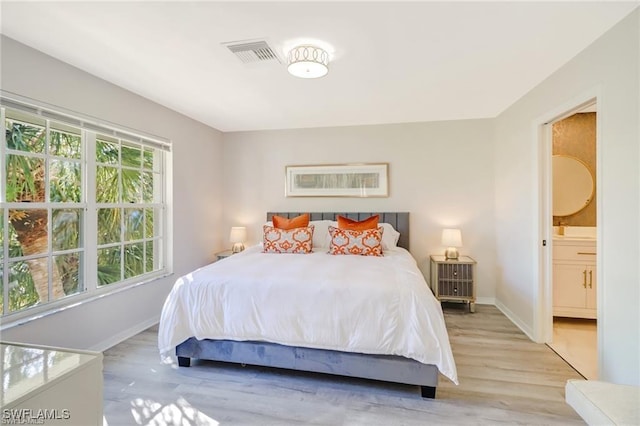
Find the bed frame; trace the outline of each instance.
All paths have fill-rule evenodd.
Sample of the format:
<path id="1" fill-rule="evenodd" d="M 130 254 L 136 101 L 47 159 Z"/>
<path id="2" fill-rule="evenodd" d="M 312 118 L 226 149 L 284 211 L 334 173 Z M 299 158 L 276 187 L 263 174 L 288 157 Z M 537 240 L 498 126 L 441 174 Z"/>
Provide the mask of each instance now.
<path id="1" fill-rule="evenodd" d="M 424 364 L 401 356 L 375 355 L 298 347 L 294 347 L 259 341 L 201 340 L 192 337 L 175 347 L 179 366 L 188 368 L 192 358 L 245 364 L 331 374 L 421 386 L 422 398 L 435 398 L 439 372 L 435 365 Z M 399 246 L 409 250 L 409 213 L 405 212 L 344 213 L 324 212 L 310 214 L 311 220 L 336 220 L 337 214 L 357 220 L 361 220 L 375 214 L 380 215 L 380 223 L 391 223 L 400 233 Z M 298 216 L 300 212 L 269 212 L 266 219 L 270 221 L 273 215 L 283 216 L 288 218 Z"/>

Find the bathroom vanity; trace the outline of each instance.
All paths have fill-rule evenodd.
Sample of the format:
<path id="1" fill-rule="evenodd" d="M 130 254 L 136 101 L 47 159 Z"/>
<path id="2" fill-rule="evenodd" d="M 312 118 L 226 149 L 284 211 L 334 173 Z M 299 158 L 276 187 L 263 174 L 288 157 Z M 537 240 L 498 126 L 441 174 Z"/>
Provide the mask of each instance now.
<path id="1" fill-rule="evenodd" d="M 553 250 L 553 316 L 595 319 L 597 315 L 597 297 L 596 248 L 596 239 L 588 236 L 567 236 L 555 235 L 554 239 Z"/>

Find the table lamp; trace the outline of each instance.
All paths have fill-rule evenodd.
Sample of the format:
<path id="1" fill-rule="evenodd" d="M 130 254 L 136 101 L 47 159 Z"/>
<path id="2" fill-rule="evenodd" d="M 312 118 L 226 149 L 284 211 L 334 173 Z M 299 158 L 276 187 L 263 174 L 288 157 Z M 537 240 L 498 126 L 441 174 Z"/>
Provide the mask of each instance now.
<path id="1" fill-rule="evenodd" d="M 229 240 L 233 243 L 232 250 L 233 253 L 239 253 L 245 249 L 243 242 L 246 241 L 247 234 L 246 231 L 246 227 L 232 227 L 231 230 Z"/>
<path id="2" fill-rule="evenodd" d="M 459 255 L 457 247 L 462 247 L 461 229 L 443 229 L 442 234 L 442 245 L 446 246 L 445 257 L 448 259 L 458 259 Z"/>

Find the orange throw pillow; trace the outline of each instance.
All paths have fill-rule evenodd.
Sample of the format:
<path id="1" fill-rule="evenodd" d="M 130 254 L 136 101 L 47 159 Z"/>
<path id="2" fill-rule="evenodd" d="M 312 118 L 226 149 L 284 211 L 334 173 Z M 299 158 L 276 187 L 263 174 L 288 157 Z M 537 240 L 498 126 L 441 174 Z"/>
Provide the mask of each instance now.
<path id="1" fill-rule="evenodd" d="M 339 229 L 352 230 L 360 230 L 377 229 L 378 227 L 379 215 L 375 215 L 361 221 L 353 220 L 339 215 L 337 218 L 338 226 Z"/>
<path id="2" fill-rule="evenodd" d="M 307 227 L 309 224 L 309 215 L 310 214 L 306 213 L 289 219 L 275 215 L 272 218 L 274 228 L 285 230 L 288 230 L 296 228 Z"/>

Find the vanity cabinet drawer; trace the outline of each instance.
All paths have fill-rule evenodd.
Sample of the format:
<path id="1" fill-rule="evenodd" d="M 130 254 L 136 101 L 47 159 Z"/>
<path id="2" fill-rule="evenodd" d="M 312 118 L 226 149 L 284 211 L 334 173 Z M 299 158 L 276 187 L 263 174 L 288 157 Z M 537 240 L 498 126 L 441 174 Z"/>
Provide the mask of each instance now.
<path id="1" fill-rule="evenodd" d="M 563 245 L 555 244 L 553 250 L 553 256 L 554 260 L 569 260 L 586 261 L 591 262 L 595 261 L 596 251 L 595 244 L 591 245 Z"/>

